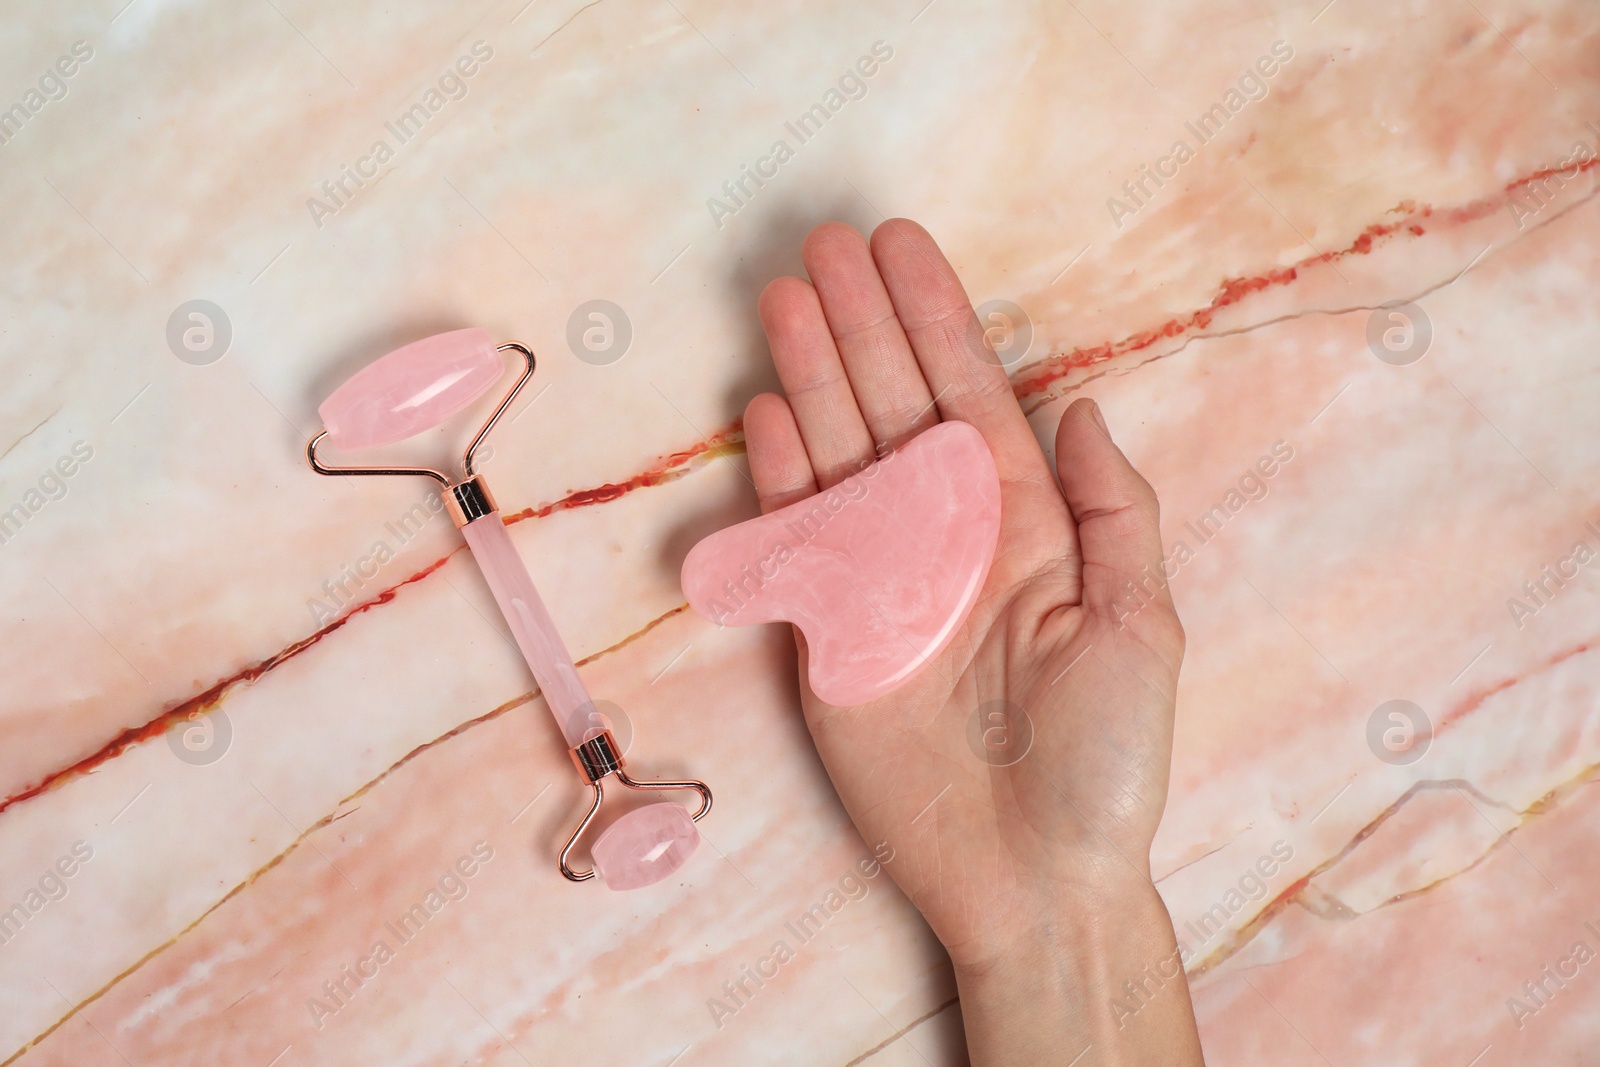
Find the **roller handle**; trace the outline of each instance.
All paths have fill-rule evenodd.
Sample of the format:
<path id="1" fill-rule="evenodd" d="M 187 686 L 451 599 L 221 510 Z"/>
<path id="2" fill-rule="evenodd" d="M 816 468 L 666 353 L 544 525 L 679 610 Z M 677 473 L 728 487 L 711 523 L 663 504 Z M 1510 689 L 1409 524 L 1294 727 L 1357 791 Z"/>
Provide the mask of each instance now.
<path id="1" fill-rule="evenodd" d="M 580 678 L 575 665 L 497 511 L 492 511 L 462 526 L 461 531 L 521 651 L 569 748 L 575 748 L 606 728 L 594 711 L 592 700 Z"/>

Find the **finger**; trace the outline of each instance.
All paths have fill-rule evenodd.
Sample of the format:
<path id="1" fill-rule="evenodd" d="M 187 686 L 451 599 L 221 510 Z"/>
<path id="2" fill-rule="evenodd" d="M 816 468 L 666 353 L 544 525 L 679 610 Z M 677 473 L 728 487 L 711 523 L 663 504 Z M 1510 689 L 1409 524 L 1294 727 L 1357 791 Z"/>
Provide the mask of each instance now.
<path id="1" fill-rule="evenodd" d="M 1111 438 L 1097 404 L 1086 398 L 1074 402 L 1063 414 L 1056 432 L 1056 463 L 1063 494 L 1077 524 L 1082 562 L 1083 603 L 1088 610 L 1117 622 L 1153 602 L 1164 610 L 1152 614 L 1176 618 L 1163 569 L 1157 497 L 1151 485 L 1139 474 Z"/>
<path id="2" fill-rule="evenodd" d="M 810 463 L 793 414 L 785 399 L 773 393 L 762 393 L 753 398 L 746 407 L 743 422 L 747 454 L 762 513 L 766 514 L 816 493 L 817 489 Z M 797 649 L 797 663 L 801 687 L 808 687 L 808 647 L 799 626 L 791 626 Z"/>
<path id="3" fill-rule="evenodd" d="M 975 426 L 988 442 L 1003 480 L 1049 482 L 1048 466 L 997 357 L 989 347 L 957 275 L 926 230 L 907 219 L 892 219 L 879 226 L 872 236 L 871 248 L 896 312 L 943 418 L 963 420 Z"/>
<path id="4" fill-rule="evenodd" d="M 852 227 L 834 221 L 815 228 L 803 244 L 802 257 L 817 292 L 829 328 L 869 432 L 878 448 L 895 447 L 940 420 L 932 396 L 865 240 Z"/>
<path id="5" fill-rule="evenodd" d="M 782 277 L 769 284 L 761 295 L 758 308 L 770 345 L 774 361 L 819 488 L 825 489 L 853 473 L 874 457 L 872 442 L 827 325 L 818 297 L 810 284 L 800 278 Z"/>
<path id="6" fill-rule="evenodd" d="M 746 407 L 743 422 L 748 460 L 762 512 L 770 512 L 818 492 L 811 466 L 793 414 L 787 402 L 776 394 L 764 393 L 752 399 Z"/>

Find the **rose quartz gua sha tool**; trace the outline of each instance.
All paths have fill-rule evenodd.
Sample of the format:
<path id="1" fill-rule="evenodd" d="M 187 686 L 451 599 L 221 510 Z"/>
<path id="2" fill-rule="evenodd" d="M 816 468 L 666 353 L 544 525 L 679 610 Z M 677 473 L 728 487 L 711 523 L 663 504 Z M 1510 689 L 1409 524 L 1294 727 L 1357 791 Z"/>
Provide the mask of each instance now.
<path id="1" fill-rule="evenodd" d="M 799 626 L 809 647 L 809 684 L 818 698 L 837 707 L 867 703 L 905 684 L 948 645 L 978 598 L 993 558 L 1000 527 L 1000 486 L 993 458 L 981 434 L 968 423 L 947 420 L 826 491 L 710 535 L 694 546 L 682 567 L 682 587 L 695 610 L 720 625 L 747 625 L 784 620 Z"/>
<path id="2" fill-rule="evenodd" d="M 592 805 L 560 853 L 559 867 L 568 879 L 580 882 L 600 876 L 612 890 L 633 889 L 662 880 L 683 864 L 699 844 L 695 823 L 708 813 L 713 802 L 709 788 L 700 781 L 636 781 L 627 775 L 619 746 L 594 705 L 500 517 L 495 502 L 473 465 L 476 450 L 533 374 L 536 360 L 530 349 L 516 342 L 496 346 L 486 329 L 470 328 L 432 336 L 396 349 L 354 374 L 318 407 L 325 429 L 309 442 L 306 455 L 313 470 L 324 475 L 423 475 L 439 481 L 447 508 L 471 550 L 570 750 L 578 771 L 593 792 Z M 520 353 L 526 368 L 463 453 L 460 479 L 430 468 L 328 466 L 319 460 L 316 447 L 325 439 L 340 450 L 360 450 L 393 443 L 433 427 L 465 409 L 501 378 L 507 349 Z M 700 794 L 700 807 L 693 815 L 672 801 L 645 804 L 619 817 L 591 845 L 592 869 L 579 871 L 569 866 L 569 855 L 598 812 L 603 800 L 602 781 L 613 774 L 623 786 L 637 790 L 690 789 Z"/>

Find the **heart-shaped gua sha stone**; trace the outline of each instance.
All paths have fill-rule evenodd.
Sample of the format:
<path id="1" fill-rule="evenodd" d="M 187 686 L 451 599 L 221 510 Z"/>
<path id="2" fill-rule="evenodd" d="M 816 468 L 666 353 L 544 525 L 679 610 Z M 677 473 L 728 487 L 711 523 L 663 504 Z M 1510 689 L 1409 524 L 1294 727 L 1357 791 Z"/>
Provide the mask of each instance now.
<path id="1" fill-rule="evenodd" d="M 688 812 L 677 804 L 663 800 L 633 809 L 617 819 L 596 839 L 590 850 L 593 866 L 610 889 L 621 891 L 643 887 L 661 880 L 677 870 L 695 851 L 700 840 L 698 832 Z"/>
<path id="2" fill-rule="evenodd" d="M 491 334 L 484 328 L 469 328 L 430 336 L 395 350 L 361 369 L 331 394 L 318 409 L 330 441 L 339 449 L 358 450 L 400 441 L 432 427 L 466 408 L 499 379 L 505 366 Z"/>
<path id="3" fill-rule="evenodd" d="M 969 424 L 949 420 L 922 433 L 896 451 L 820 494 L 713 534 L 693 547 L 682 568 L 682 586 L 693 609 L 722 626 L 791 621 L 803 631 L 809 652 L 809 683 L 820 700 L 840 706 L 861 704 L 884 695 L 910 679 L 948 644 L 976 601 L 992 561 L 1000 526 L 1000 486 L 993 459 L 980 433 Z"/>

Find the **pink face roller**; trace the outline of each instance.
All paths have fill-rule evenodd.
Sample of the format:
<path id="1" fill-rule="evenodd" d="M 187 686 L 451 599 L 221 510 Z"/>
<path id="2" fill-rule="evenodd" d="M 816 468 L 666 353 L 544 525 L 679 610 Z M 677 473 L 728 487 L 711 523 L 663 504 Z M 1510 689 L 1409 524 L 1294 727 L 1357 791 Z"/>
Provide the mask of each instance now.
<path id="1" fill-rule="evenodd" d="M 514 342 L 496 346 L 486 329 L 470 328 L 436 335 L 405 345 L 361 369 L 331 394 L 318 409 L 326 428 L 309 442 L 306 455 L 313 470 L 324 475 L 421 475 L 437 479 L 447 508 L 475 558 L 593 797 L 591 806 L 559 854 L 562 875 L 577 883 L 601 876 L 612 890 L 640 888 L 666 878 L 689 858 L 700 840 L 694 824 L 709 812 L 713 798 L 707 785 L 695 780 L 641 782 L 628 777 L 616 738 L 605 728 L 567 650 L 503 524 L 494 501 L 481 477 L 474 473 L 474 453 L 533 374 L 536 360 L 529 348 Z M 361 450 L 399 441 L 436 426 L 464 410 L 501 378 L 504 350 L 517 351 L 527 367 L 463 452 L 459 480 L 431 468 L 327 466 L 318 459 L 317 446 L 325 438 L 340 450 Z M 634 808 L 613 822 L 591 845 L 592 869 L 577 872 L 569 864 L 570 854 L 595 817 L 603 801 L 602 781 L 613 774 L 623 786 L 637 790 L 691 789 L 700 795 L 700 808 L 692 816 L 679 804 L 663 801 Z"/>

